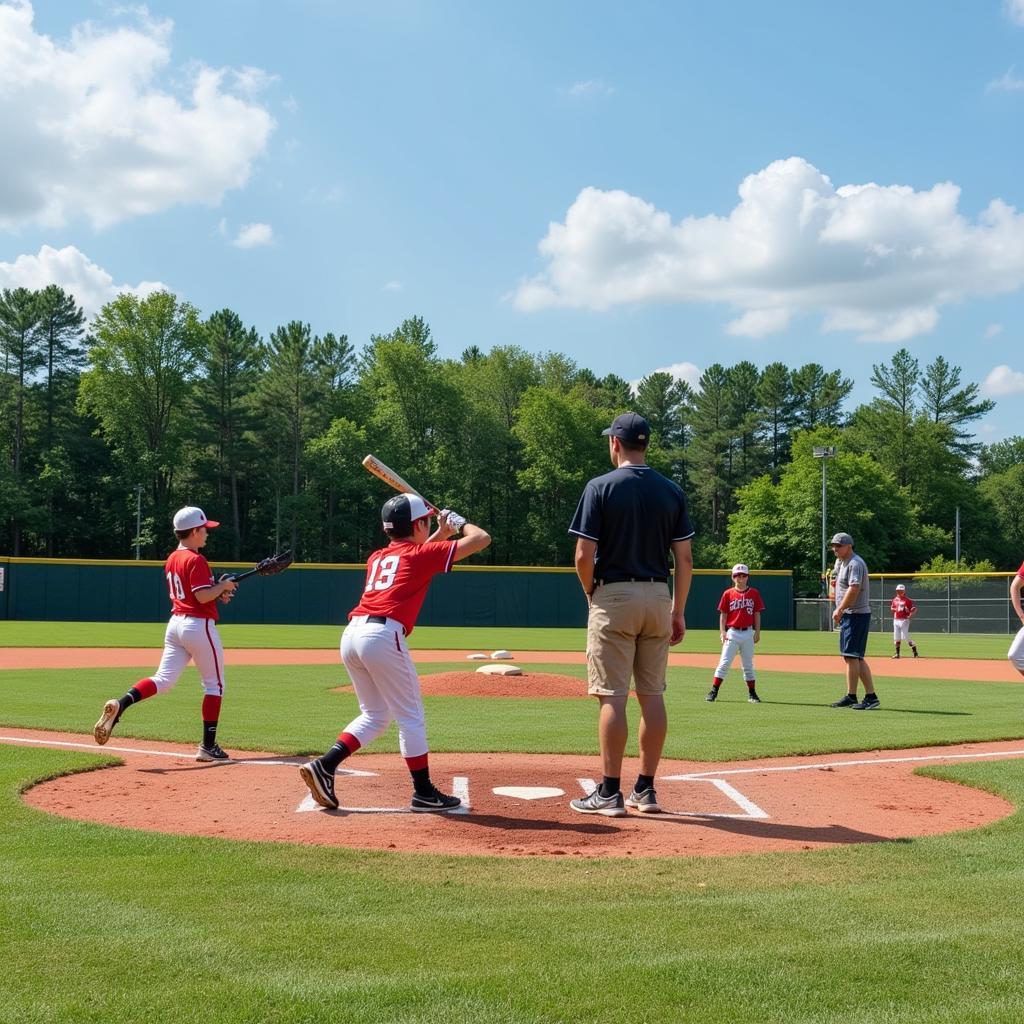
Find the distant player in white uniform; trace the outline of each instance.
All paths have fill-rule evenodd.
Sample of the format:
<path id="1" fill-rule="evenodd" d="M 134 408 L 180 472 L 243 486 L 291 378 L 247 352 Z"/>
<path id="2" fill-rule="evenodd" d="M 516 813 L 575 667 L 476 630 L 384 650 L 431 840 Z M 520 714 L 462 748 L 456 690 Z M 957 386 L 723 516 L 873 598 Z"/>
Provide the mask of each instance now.
<path id="1" fill-rule="evenodd" d="M 1008 658 L 1020 674 L 1024 677 L 1024 607 L 1022 607 L 1022 589 L 1024 589 L 1024 562 L 1011 582 L 1010 591 L 1010 597 L 1013 609 L 1021 623 L 1022 627 L 1017 633 L 1008 651 Z"/>
<path id="2" fill-rule="evenodd" d="M 906 586 L 900 583 L 896 588 L 896 593 L 891 603 L 891 609 L 893 616 L 893 635 L 895 652 L 891 659 L 899 659 L 901 655 L 901 642 L 906 641 L 909 645 L 915 658 L 919 657 L 919 651 L 917 646 L 910 635 L 910 621 L 918 610 L 916 604 L 906 593 Z"/>
<path id="3" fill-rule="evenodd" d="M 704 700 L 713 703 L 737 653 L 739 653 L 748 690 L 748 701 L 753 704 L 761 702 L 756 690 L 756 677 L 754 667 L 754 645 L 760 641 L 761 613 L 765 606 L 760 594 L 755 588 L 749 587 L 749 568 L 744 564 L 736 564 L 732 570 L 733 586 L 725 590 L 718 604 L 720 615 L 720 640 L 723 646 L 720 662 L 715 670 L 712 687 Z"/>
<path id="4" fill-rule="evenodd" d="M 400 749 L 412 777 L 414 791 L 411 802 L 412 811 L 445 811 L 461 806 L 460 798 L 439 792 L 430 779 L 424 710 L 418 677 L 406 645 L 434 574 L 451 571 L 453 563 L 485 549 L 492 541 L 488 533 L 454 513 L 442 509 L 435 534 L 430 534 L 431 511 L 420 496 L 404 492 L 386 502 L 382 510 L 383 527 L 391 543 L 368 558 L 365 588 L 359 603 L 349 614 L 349 623 L 341 637 L 341 656 L 353 684 L 361 712 L 340 734 L 337 741 L 324 755 L 301 767 L 299 771 L 315 802 L 327 808 L 339 807 L 334 788 L 336 770 L 341 762 L 384 732 L 394 719 L 398 724 Z M 461 530 L 464 535 L 456 541 L 448 540 Z"/>
<path id="5" fill-rule="evenodd" d="M 201 508 L 186 506 L 175 513 L 172 523 L 179 545 L 166 560 L 164 575 L 172 606 L 172 614 L 165 633 L 164 650 L 158 669 L 151 677 L 140 680 L 121 698 L 107 701 L 93 730 L 96 743 L 106 744 L 114 727 L 128 707 L 173 687 L 190 661 L 194 661 L 200 675 L 204 693 L 202 708 L 203 734 L 195 759 L 202 762 L 226 761 L 230 758 L 217 743 L 216 736 L 224 687 L 224 663 L 223 650 L 217 629 L 218 603 L 228 603 L 238 585 L 229 574 L 215 581 L 207 560 L 199 551 L 207 542 L 209 529 L 216 528 L 220 523 L 208 519 Z"/>

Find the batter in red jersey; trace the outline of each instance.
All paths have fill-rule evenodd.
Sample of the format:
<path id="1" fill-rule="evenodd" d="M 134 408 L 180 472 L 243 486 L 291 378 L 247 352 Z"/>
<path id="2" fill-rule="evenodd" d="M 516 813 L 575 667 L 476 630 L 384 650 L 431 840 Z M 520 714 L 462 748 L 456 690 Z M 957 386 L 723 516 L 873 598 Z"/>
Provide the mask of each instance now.
<path id="1" fill-rule="evenodd" d="M 739 652 L 748 689 L 748 702 L 761 703 L 756 690 L 756 680 L 754 668 L 754 645 L 760 640 L 760 616 L 765 606 L 760 594 L 756 589 L 749 586 L 749 568 L 743 564 L 736 564 L 732 570 L 733 586 L 725 590 L 718 604 L 720 615 L 720 639 L 722 643 L 722 654 L 714 675 L 712 688 L 705 699 L 713 703 L 737 653 Z"/>
<path id="2" fill-rule="evenodd" d="M 139 681 L 121 698 L 107 701 L 93 730 L 96 743 L 105 744 L 125 710 L 132 705 L 173 687 L 190 661 L 194 661 L 200 675 L 204 692 L 202 707 L 203 734 L 195 759 L 204 762 L 229 760 L 228 756 L 217 743 L 216 736 L 224 687 L 224 662 L 222 645 L 217 631 L 218 601 L 228 603 L 237 585 L 229 575 L 215 581 L 209 564 L 199 550 L 207 543 L 208 530 L 219 526 L 218 522 L 209 520 L 200 508 L 188 506 L 174 514 L 173 525 L 179 546 L 168 558 L 164 567 L 164 578 L 172 605 L 172 614 L 165 633 L 163 657 L 154 675 Z"/>
<path id="3" fill-rule="evenodd" d="M 1022 607 L 1022 590 L 1024 590 L 1024 564 L 1023 562 L 1010 584 L 1010 598 L 1013 609 L 1021 624 L 1021 628 L 1017 633 L 1008 651 L 1008 658 L 1020 674 L 1024 677 L 1024 607 Z"/>
<path id="4" fill-rule="evenodd" d="M 430 779 L 424 710 L 418 677 L 405 641 L 412 631 L 433 576 L 451 571 L 452 564 L 488 547 L 491 537 L 483 530 L 445 509 L 439 514 L 438 529 L 430 535 L 430 510 L 420 496 L 405 492 L 389 500 L 382 508 L 383 527 L 391 543 L 369 556 L 363 597 L 349 615 L 349 623 L 341 637 L 341 656 L 353 684 L 361 712 L 340 734 L 336 743 L 324 755 L 301 767 L 299 771 L 314 800 L 323 807 L 338 808 L 334 776 L 341 762 L 384 732 L 393 720 L 397 721 L 400 749 L 413 779 L 412 811 L 446 811 L 460 806 L 460 798 L 439 792 Z M 449 539 L 461 530 L 464 536 L 457 540 Z"/>
<path id="5" fill-rule="evenodd" d="M 899 584 L 896 588 L 896 592 L 891 604 L 891 609 L 893 616 L 893 633 L 895 652 L 892 658 L 897 660 L 901 655 L 901 643 L 905 640 L 909 645 L 915 658 L 919 657 L 918 647 L 910 636 L 910 620 L 917 613 L 918 609 L 914 601 L 907 595 L 905 585 Z"/>

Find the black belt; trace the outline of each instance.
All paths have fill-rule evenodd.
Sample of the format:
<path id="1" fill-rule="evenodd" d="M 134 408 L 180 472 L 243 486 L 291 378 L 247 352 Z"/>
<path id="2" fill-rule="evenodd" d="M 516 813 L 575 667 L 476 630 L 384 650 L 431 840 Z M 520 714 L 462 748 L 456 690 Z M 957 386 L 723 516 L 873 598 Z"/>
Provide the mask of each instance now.
<path id="1" fill-rule="evenodd" d="M 379 615 L 366 615 L 365 620 L 370 623 L 386 625 L 389 621 L 387 617 Z M 406 633 L 405 626 L 402 626 L 403 637 Z"/>
<path id="2" fill-rule="evenodd" d="M 605 579 L 595 579 L 595 586 L 600 586 L 613 583 L 628 582 L 634 583 L 638 582 L 647 583 L 662 583 L 667 584 L 669 578 L 665 577 L 623 577 L 625 578 Z"/>

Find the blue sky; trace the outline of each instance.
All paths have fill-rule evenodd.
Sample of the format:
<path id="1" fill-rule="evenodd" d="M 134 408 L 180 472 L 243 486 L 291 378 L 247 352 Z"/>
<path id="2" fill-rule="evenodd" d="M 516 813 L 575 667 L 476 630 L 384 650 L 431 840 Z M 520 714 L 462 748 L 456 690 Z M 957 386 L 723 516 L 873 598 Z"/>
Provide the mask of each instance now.
<path id="1" fill-rule="evenodd" d="M 975 3 L 519 3 L 292 0 L 287 4 L 217 0 L 136 7 L 96 2 L 42 4 L 0 0 L 0 131 L 19 160 L 0 165 L 0 286 L 63 284 L 92 310 L 119 290 L 166 286 L 207 314 L 227 305 L 264 333 L 293 318 L 348 336 L 357 346 L 415 313 L 430 321 L 442 355 L 456 357 L 468 345 L 518 344 L 532 351 L 561 350 L 595 371 L 633 379 L 666 366 L 691 379 L 711 362 L 819 362 L 856 380 L 850 404 L 870 399 L 869 371 L 904 345 L 924 364 L 943 354 L 998 402 L 978 432 L 985 442 L 1019 433 L 1024 380 L 1024 0 L 979 0 Z"/>

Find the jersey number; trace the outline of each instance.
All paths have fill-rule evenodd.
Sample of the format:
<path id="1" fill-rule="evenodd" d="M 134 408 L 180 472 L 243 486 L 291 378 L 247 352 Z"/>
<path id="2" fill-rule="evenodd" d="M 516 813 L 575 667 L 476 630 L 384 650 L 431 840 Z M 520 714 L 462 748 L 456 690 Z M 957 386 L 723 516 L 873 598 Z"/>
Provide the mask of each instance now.
<path id="1" fill-rule="evenodd" d="M 180 601 L 185 601 L 185 596 L 184 588 L 180 578 L 177 573 L 168 572 L 166 576 L 172 601 L 176 599 Z"/>
<path id="2" fill-rule="evenodd" d="M 371 565 L 367 583 L 364 592 L 368 592 L 372 590 L 381 591 L 389 589 L 393 585 L 400 561 L 400 555 L 388 555 L 374 560 Z"/>

